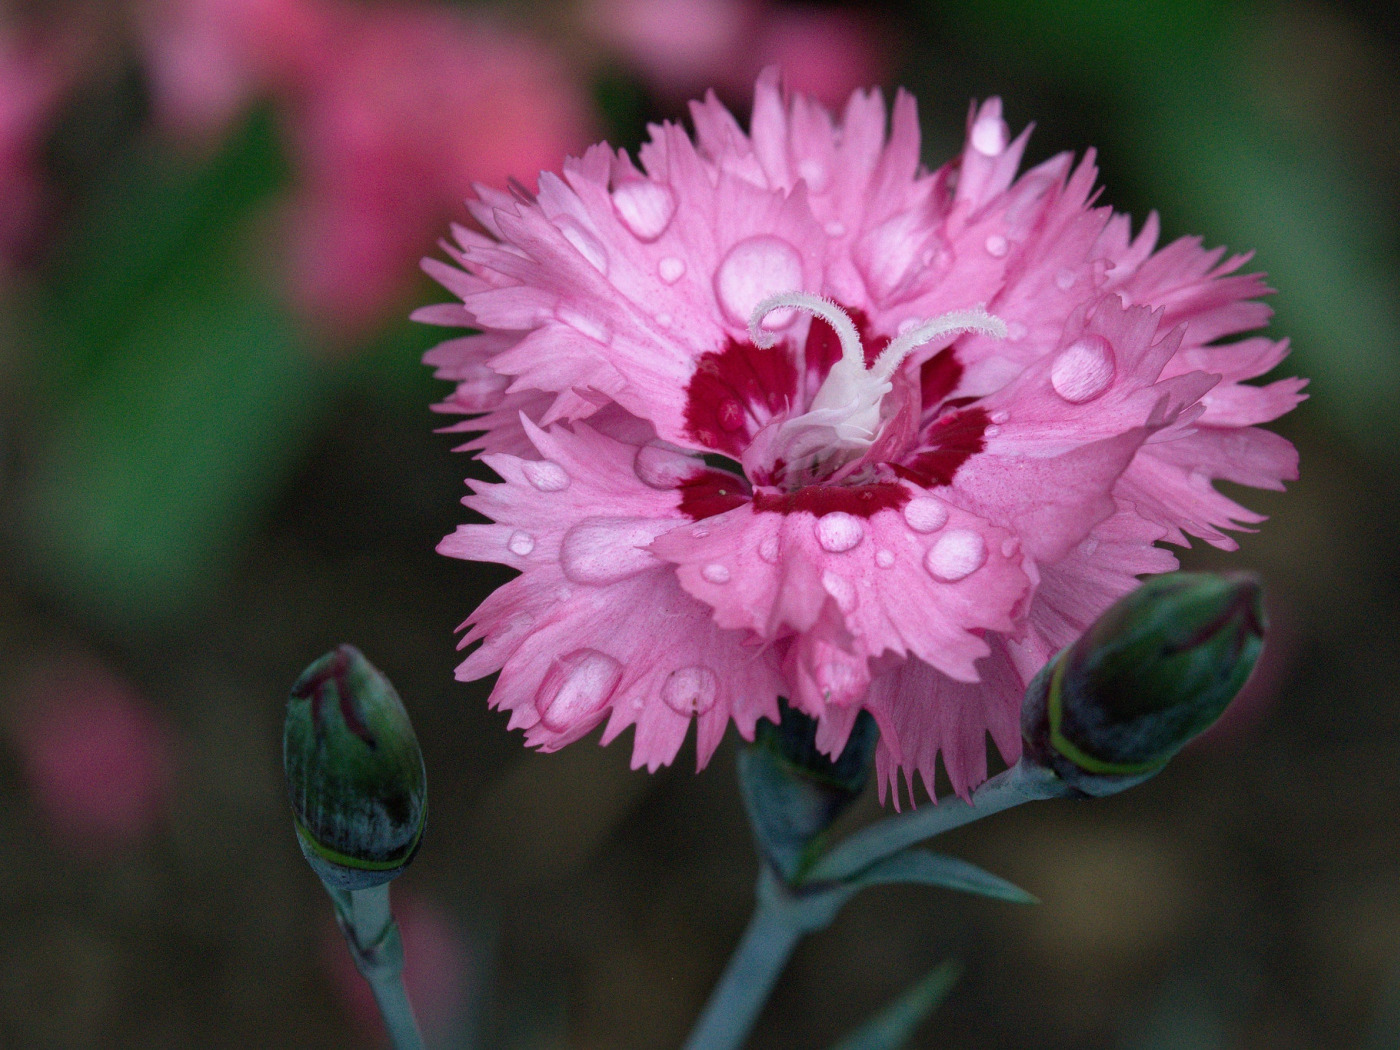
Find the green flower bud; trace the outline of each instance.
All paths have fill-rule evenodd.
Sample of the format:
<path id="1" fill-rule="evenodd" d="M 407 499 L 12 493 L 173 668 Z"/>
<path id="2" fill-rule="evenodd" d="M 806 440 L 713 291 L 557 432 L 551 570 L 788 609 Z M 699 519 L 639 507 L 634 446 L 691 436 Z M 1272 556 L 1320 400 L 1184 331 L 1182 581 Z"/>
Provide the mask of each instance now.
<path id="1" fill-rule="evenodd" d="M 1036 676 L 1027 691 L 1021 720 L 1028 756 L 1055 771 L 1067 783 L 1089 795 L 1111 794 L 1156 774 L 1184 745 L 1214 722 L 1248 679 L 1262 648 L 1265 622 L 1259 579 L 1249 574 L 1176 573 L 1155 577 L 1113 605 L 1075 642 L 1067 647 Z"/>
<path id="2" fill-rule="evenodd" d="M 387 883 L 405 869 L 419 847 L 426 818 L 426 773 L 418 742 L 403 704 L 390 682 L 354 647 L 344 643 L 309 666 L 292 688 L 284 730 L 284 767 L 299 843 L 307 860 L 326 885 L 351 891 Z"/>
<path id="3" fill-rule="evenodd" d="M 812 718 L 780 701 L 780 723 L 759 720 L 753 744 L 742 747 L 738 756 L 739 776 L 745 804 L 762 853 L 784 879 L 792 883 L 816 858 L 824 831 L 859 797 L 867 783 L 878 732 L 874 720 L 864 711 L 858 716 L 843 752 L 834 760 L 819 751 L 815 742 L 817 723 Z"/>

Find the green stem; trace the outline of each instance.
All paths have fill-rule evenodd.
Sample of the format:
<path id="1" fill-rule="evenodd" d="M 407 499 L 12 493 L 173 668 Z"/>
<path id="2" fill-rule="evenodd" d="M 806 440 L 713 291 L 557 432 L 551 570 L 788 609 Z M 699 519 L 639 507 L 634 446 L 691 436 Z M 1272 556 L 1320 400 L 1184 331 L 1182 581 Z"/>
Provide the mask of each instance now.
<path id="1" fill-rule="evenodd" d="M 394 1050 L 423 1050 L 423 1040 L 402 980 L 404 956 L 400 934 L 389 907 L 389 882 L 382 885 L 360 890 L 345 890 L 327 886 L 336 905 L 337 918 L 357 968 L 370 985 Z"/>
<path id="2" fill-rule="evenodd" d="M 753 917 L 683 1050 L 736 1050 L 743 1042 L 762 1009 L 772 988 L 804 931 L 789 921 L 788 914 L 760 896 Z"/>
<path id="3" fill-rule="evenodd" d="M 845 881 L 873 864 L 910 846 L 941 833 L 1028 801 L 1057 797 L 1067 793 L 1064 784 L 1050 771 L 1023 761 L 986 782 L 973 793 L 971 803 L 957 798 L 917 808 L 900 815 L 883 819 L 849 836 L 818 861 L 802 880 L 808 884 Z"/>

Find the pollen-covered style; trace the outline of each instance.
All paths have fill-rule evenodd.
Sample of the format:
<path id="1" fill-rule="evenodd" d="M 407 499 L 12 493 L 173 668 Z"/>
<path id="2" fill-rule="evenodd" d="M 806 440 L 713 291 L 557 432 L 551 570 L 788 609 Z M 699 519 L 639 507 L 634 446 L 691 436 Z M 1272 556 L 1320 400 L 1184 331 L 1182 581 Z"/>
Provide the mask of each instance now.
<path id="1" fill-rule="evenodd" d="M 1266 322 L 1261 276 L 1238 273 L 1245 261 L 1184 238 L 1157 251 L 1155 215 L 1133 236 L 1128 218 L 1095 206 L 1093 159 L 1059 155 L 1016 178 L 1028 131 L 1012 141 L 996 98 L 973 109 L 962 155 L 931 174 L 921 167 L 914 101 L 901 92 L 889 117 L 879 93 L 855 93 L 838 118 L 803 96 L 787 97 L 771 72 L 760 78 L 748 133 L 712 96 L 692 106 L 695 140 L 674 124 L 654 127 L 637 163 L 603 145 L 540 179 L 538 197 L 481 190 L 470 209 L 481 229 L 456 229 L 453 262 L 425 264 L 461 301 L 420 310 L 420 321 L 480 330 L 437 346 L 427 357 L 457 388 L 439 408 L 475 417 L 458 424 L 502 482 L 476 485 L 466 503 L 493 523 L 462 526 L 439 547 L 448 556 L 503 563 L 521 572 L 474 611 L 463 644 L 482 642 L 457 671 L 463 681 L 501 671 L 492 698 L 534 746 L 554 750 L 606 722 L 604 742 L 635 724 L 634 765 L 670 763 L 695 720 L 699 764 L 708 761 L 731 718 L 746 737 L 783 695 L 819 721 L 819 746 L 835 753 L 863 708 L 877 719 L 882 792 L 917 772 L 931 792 L 938 754 L 959 794 L 984 780 L 987 733 L 1008 761 L 1019 755 L 1018 708 L 1028 678 L 1143 574 L 1172 570 L 1177 560 L 1156 541 L 1235 546 L 1224 532 L 1262 519 L 1212 489 L 1214 479 L 1276 489 L 1297 474 L 1293 446 L 1259 427 L 1300 401 L 1301 380 L 1247 385 L 1282 359 L 1286 344 L 1259 337 L 1221 342 Z"/>

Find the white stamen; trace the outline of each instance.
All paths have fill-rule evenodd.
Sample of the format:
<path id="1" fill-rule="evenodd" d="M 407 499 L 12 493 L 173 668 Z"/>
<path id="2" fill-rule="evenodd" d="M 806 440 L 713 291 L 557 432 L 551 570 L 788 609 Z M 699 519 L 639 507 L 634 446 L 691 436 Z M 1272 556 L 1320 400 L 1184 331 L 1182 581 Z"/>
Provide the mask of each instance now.
<path id="1" fill-rule="evenodd" d="M 956 311 L 941 315 L 912 328 L 892 341 L 878 357 L 870 370 L 871 374 L 881 380 L 889 380 L 899 365 L 912 351 L 942 336 L 958 332 L 979 332 L 1000 339 L 1006 338 L 1008 330 L 1006 323 L 979 306 L 970 310 Z"/>
<path id="2" fill-rule="evenodd" d="M 812 314 L 826 321 L 836 332 L 841 345 L 843 359 L 864 367 L 864 356 L 860 337 L 856 327 L 842 308 L 830 299 L 809 293 L 795 291 L 769 296 L 758 303 L 750 317 L 749 326 L 752 341 L 758 348 L 770 348 L 777 342 L 777 335 L 762 328 L 761 324 L 768 314 L 780 308 L 796 308 Z"/>
<path id="3" fill-rule="evenodd" d="M 1000 339 L 1007 336 L 1007 324 L 980 306 L 968 310 L 954 311 L 913 326 L 893 339 L 868 370 L 859 332 L 845 311 L 832 300 L 809 293 L 795 291 L 768 296 L 756 305 L 748 324 L 755 347 L 772 348 L 779 336 L 760 327 L 767 314 L 778 309 L 800 309 L 826 321 L 838 335 L 842 353 L 814 395 L 806 412 L 782 422 L 773 454 L 789 463 L 811 460 L 825 462 L 829 468 L 856 457 L 872 445 L 882 426 L 881 405 L 884 397 L 892 388 L 892 377 L 908 355 L 923 345 L 953 333 L 978 332 Z"/>

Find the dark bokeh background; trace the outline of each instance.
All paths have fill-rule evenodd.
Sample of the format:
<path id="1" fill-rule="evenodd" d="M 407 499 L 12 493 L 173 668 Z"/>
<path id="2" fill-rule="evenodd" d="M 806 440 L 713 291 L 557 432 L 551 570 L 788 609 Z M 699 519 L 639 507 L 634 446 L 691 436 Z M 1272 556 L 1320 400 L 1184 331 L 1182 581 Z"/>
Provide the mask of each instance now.
<path id="1" fill-rule="evenodd" d="M 297 853 L 280 782 L 280 725 L 286 690 L 304 665 L 339 641 L 353 641 L 399 685 L 425 746 L 433 808 L 426 848 L 400 883 L 413 989 L 443 1047 L 651 1049 L 678 1046 L 747 918 L 755 869 L 733 777 L 733 737 L 699 777 L 690 755 L 654 776 L 628 770 L 629 742 L 535 756 L 484 705 L 489 683 L 455 684 L 454 628 L 503 574 L 432 553 L 461 517 L 462 474 L 481 469 L 455 455 L 427 406 L 446 392 L 417 361 L 435 333 L 402 320 L 413 305 L 446 298 L 414 269 L 473 178 L 495 183 L 596 136 L 635 145 L 647 120 L 680 115 L 685 94 L 712 79 L 741 107 L 753 63 L 780 57 L 811 90 L 837 94 L 870 77 L 919 95 L 930 165 L 957 148 L 969 99 L 1001 94 L 1013 127 L 1037 121 L 1029 160 L 1097 145 L 1109 202 L 1139 218 L 1159 208 L 1166 234 L 1251 249 L 1277 289 L 1275 332 L 1295 339 L 1287 374 L 1310 375 L 1312 399 L 1277 427 L 1301 447 L 1303 476 L 1290 492 L 1243 496 L 1271 519 L 1236 552 L 1186 551 L 1188 566 L 1255 568 L 1266 578 L 1276 630 L 1266 663 L 1228 720 L 1149 784 L 1107 801 L 1031 805 L 948 836 L 946 845 L 1040 895 L 1032 909 L 910 888 L 869 891 L 798 952 L 754 1038 L 757 1049 L 823 1047 L 949 955 L 966 974 L 916 1046 L 1168 1049 L 1400 1047 L 1400 582 L 1397 578 L 1400 436 L 1400 82 L 1396 32 L 1367 4 L 1295 0 L 961 0 L 854 7 L 672 0 L 662 23 L 694 34 L 638 40 L 646 3 L 383 4 L 340 0 L 341 37 L 295 54 L 296 24 L 256 21 L 281 1 L 43 2 L 0 5 L 0 710 L 0 1045 L 20 1047 L 375 1047 L 381 1036 L 338 946 L 324 893 Z M 425 17 L 427 36 L 374 55 L 395 24 Z M 491 55 L 506 67 L 487 88 L 466 78 Z"/>

